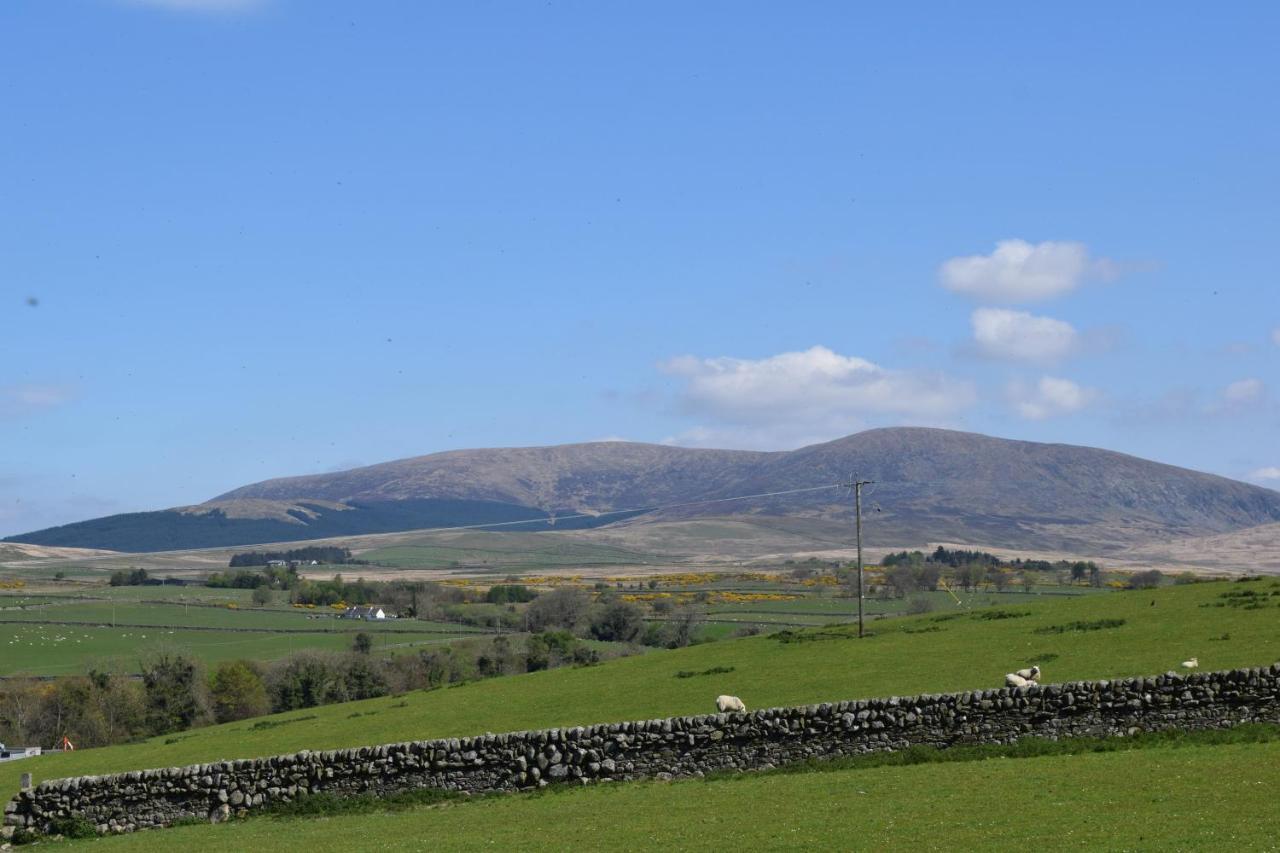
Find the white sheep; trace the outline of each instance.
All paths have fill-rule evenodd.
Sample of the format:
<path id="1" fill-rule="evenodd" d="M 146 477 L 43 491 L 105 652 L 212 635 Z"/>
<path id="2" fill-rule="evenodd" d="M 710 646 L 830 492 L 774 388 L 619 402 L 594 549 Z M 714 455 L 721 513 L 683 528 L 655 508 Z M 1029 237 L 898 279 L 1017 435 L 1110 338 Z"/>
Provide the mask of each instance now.
<path id="1" fill-rule="evenodd" d="M 1032 682 L 1038 682 L 1041 671 L 1037 664 L 1032 666 L 1032 667 L 1024 669 L 1018 670 L 1015 674 L 1027 681 Z"/>
<path id="2" fill-rule="evenodd" d="M 1199 662 L 1197 657 L 1193 657 L 1181 662 L 1181 667 L 1188 669 L 1194 669 L 1199 667 Z"/>
<path id="3" fill-rule="evenodd" d="M 746 713 L 747 710 L 745 705 L 739 697 L 727 695 L 721 695 L 716 698 L 716 706 L 719 712 L 723 713 L 732 712 Z"/>
<path id="4" fill-rule="evenodd" d="M 1032 683 L 1032 682 L 1017 673 L 1008 673 L 1005 677 L 1006 686 L 1017 688 L 1025 687 Z"/>

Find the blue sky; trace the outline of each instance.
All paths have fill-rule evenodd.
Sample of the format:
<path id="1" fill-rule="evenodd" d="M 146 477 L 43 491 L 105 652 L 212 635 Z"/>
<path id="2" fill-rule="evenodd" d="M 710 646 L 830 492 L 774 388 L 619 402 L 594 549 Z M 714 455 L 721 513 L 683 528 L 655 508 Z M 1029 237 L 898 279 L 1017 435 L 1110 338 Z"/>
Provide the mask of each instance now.
<path id="1" fill-rule="evenodd" d="M 0 536 L 113 512 L 196 503 L 240 484 L 456 448 L 621 439 L 714 446 L 788 448 L 878 425 L 921 424 L 1106 447 L 1272 486 L 1280 485 L 1280 279 L 1280 113 L 1274 110 L 1280 6 L 1098 3 L 1056 8 L 966 4 L 326 2 L 322 0 L 10 0 L 0 14 Z"/>

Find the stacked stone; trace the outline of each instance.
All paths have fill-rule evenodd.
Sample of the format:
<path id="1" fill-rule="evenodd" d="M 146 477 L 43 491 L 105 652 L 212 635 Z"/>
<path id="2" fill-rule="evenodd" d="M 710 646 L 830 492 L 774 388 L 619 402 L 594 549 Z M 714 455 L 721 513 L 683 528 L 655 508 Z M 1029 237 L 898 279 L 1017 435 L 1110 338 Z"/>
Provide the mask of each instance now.
<path id="1" fill-rule="evenodd" d="M 4 808 L 7 832 L 19 826 L 47 833 L 56 820 L 75 817 L 89 821 L 103 834 L 162 826 L 193 818 L 218 820 L 321 791 L 340 796 L 428 788 L 467 793 L 511 791 L 550 784 L 653 778 L 698 777 L 709 771 L 765 769 L 799 761 L 904 749 L 918 744 L 943 748 L 957 744 L 1010 743 L 1024 737 L 1122 736 L 1150 730 L 1226 728 L 1250 721 L 1280 722 L 1280 663 L 1269 667 L 1185 675 L 1174 673 L 1148 677 L 841 702 L 734 714 L 717 714 L 320 751 L 117 774 L 52 780 L 21 792 Z"/>

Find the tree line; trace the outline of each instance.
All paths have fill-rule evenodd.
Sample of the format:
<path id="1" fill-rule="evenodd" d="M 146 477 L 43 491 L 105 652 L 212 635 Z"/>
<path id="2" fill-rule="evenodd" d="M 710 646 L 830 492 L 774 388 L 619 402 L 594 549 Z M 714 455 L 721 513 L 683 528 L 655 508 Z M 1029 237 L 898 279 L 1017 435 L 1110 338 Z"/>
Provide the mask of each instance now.
<path id="1" fill-rule="evenodd" d="M 921 551 L 904 551 L 887 555 L 881 562 L 888 591 L 900 598 L 916 591 L 935 591 L 944 581 L 968 591 L 974 591 L 986 583 L 1002 592 L 1018 583 L 1031 590 L 1035 583 L 1032 573 L 1055 572 L 1061 580 L 1101 587 L 1103 583 L 1102 568 L 1092 561 L 1004 560 L 987 552 L 939 547 L 928 555 Z"/>
<path id="2" fill-rule="evenodd" d="M 349 549 L 335 546 L 309 546 L 278 552 L 261 552 L 253 551 L 234 554 L 229 561 L 228 568 L 237 568 L 266 566 L 273 561 L 282 561 L 288 563 L 309 563 L 313 561 L 325 564 L 368 564 L 354 559 Z"/>

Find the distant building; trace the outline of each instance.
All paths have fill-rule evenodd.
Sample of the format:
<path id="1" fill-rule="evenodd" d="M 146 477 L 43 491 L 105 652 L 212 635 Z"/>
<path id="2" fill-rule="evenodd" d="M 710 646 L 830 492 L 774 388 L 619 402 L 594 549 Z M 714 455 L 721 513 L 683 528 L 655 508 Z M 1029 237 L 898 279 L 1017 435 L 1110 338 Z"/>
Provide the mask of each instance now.
<path id="1" fill-rule="evenodd" d="M 8 761 L 37 756 L 42 753 L 41 747 L 7 747 L 3 744 L 0 744 L 0 761 Z"/>
<path id="2" fill-rule="evenodd" d="M 371 621 L 382 620 L 389 618 L 385 611 L 381 606 L 375 605 L 370 605 L 366 606 L 350 606 L 339 618 L 354 619 L 359 619 Z"/>

